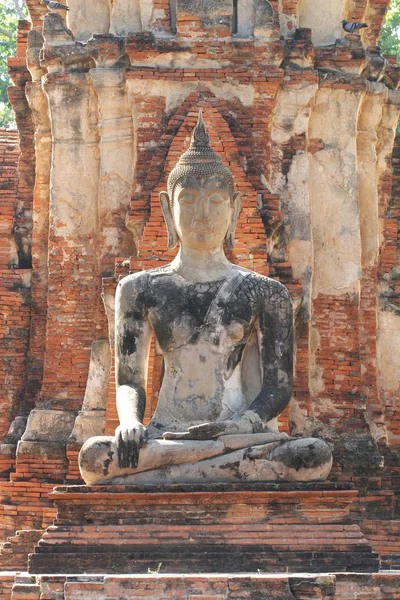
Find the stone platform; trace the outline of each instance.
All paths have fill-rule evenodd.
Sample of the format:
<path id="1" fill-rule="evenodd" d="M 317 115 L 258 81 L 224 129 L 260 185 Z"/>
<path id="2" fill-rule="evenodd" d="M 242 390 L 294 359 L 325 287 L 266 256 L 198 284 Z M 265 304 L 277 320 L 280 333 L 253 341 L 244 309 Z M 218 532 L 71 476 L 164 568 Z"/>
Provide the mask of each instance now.
<path id="1" fill-rule="evenodd" d="M 378 556 L 372 550 L 357 524 L 351 521 L 350 508 L 358 493 L 351 484 L 278 484 L 201 485 L 152 487 L 114 486 L 57 486 L 51 495 L 57 507 L 56 523 L 47 529 L 29 559 L 29 572 L 33 574 L 54 573 L 74 574 L 85 573 L 121 574 L 157 572 L 179 573 L 308 572 L 373 572 L 379 569 Z"/>

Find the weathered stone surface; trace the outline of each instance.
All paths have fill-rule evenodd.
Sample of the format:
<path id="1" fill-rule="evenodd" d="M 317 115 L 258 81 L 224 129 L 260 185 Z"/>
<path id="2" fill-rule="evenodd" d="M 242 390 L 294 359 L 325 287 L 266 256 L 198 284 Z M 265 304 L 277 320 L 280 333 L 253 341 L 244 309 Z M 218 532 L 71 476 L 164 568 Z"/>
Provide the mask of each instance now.
<path id="1" fill-rule="evenodd" d="M 41 441 L 59 443 L 67 440 L 72 429 L 75 417 L 74 413 L 68 413 L 63 411 L 43 410 L 37 410 L 35 409 L 30 412 L 26 429 L 22 437 L 22 442 L 32 442 Z"/>
<path id="2" fill-rule="evenodd" d="M 232 21 L 233 3 L 228 0 L 211 1 L 206 4 L 198 0 L 177 0 L 178 23 L 182 17 L 179 13 L 190 15 L 195 23 L 198 19 L 205 30 L 210 30 L 211 34 L 215 30 L 225 30 L 228 36 L 232 31 Z"/>
<path id="3" fill-rule="evenodd" d="M 77 415 L 72 432 L 68 439 L 68 444 L 83 444 L 90 436 L 100 435 L 104 433 L 106 417 L 106 413 L 108 394 L 108 383 L 110 378 L 111 360 L 111 355 L 109 339 L 93 342 L 91 351 L 91 355 L 88 376 L 82 409 Z"/>
<path id="4" fill-rule="evenodd" d="M 43 35 L 38 30 L 32 29 L 28 35 L 27 62 L 27 66 L 31 75 L 33 81 L 40 81 L 42 76 L 45 75 L 45 69 L 41 67 L 40 62 L 40 53 L 43 46 L 44 40 Z"/>
<path id="5" fill-rule="evenodd" d="M 299 16 L 299 27 L 312 28 L 312 40 L 315 46 L 326 45 L 330 43 L 341 36 L 341 21 L 343 12 L 343 2 L 339 2 L 335 0 L 324 0 L 323 4 L 319 3 L 318 0 L 304 0 L 302 4 L 302 9 Z"/>
<path id="6" fill-rule="evenodd" d="M 274 10 L 272 6 L 268 0 L 239 0 L 237 3 L 236 29 L 235 34 L 241 37 L 247 37 L 254 36 L 259 37 L 271 35 L 271 31 L 275 25 Z"/>
<path id="7" fill-rule="evenodd" d="M 22 416 L 17 416 L 11 424 L 7 434 L 4 440 L 3 444 L 17 444 L 20 439 L 25 431 L 27 422 L 27 418 Z"/>
<path id="8" fill-rule="evenodd" d="M 307 438 L 297 440 L 285 441 L 285 434 L 258 434 L 221 436 L 217 440 L 191 441 L 149 440 L 141 450 L 137 468 L 121 468 L 118 463 L 118 449 L 114 438 L 100 437 L 89 440 L 88 444 L 82 447 L 79 462 L 82 475 L 89 485 L 107 483 L 116 485 L 186 483 L 201 483 L 205 481 L 212 483 L 235 481 L 324 481 L 332 467 L 331 450 L 322 440 Z"/>

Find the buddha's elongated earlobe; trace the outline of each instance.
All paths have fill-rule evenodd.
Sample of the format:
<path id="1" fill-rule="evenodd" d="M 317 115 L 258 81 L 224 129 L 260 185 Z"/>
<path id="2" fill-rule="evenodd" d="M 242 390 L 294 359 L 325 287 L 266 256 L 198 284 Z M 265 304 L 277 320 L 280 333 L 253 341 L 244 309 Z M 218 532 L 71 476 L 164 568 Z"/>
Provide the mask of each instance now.
<path id="1" fill-rule="evenodd" d="M 242 196 L 241 192 L 235 192 L 233 196 L 231 221 L 227 232 L 225 237 L 225 241 L 228 248 L 232 249 L 234 248 L 235 232 L 240 212 L 242 203 Z"/>
<path id="2" fill-rule="evenodd" d="M 172 249 L 175 248 L 178 242 L 178 236 L 175 227 L 173 219 L 169 202 L 169 196 L 167 192 L 160 192 L 159 196 L 162 209 L 167 229 L 168 235 L 168 249 Z"/>

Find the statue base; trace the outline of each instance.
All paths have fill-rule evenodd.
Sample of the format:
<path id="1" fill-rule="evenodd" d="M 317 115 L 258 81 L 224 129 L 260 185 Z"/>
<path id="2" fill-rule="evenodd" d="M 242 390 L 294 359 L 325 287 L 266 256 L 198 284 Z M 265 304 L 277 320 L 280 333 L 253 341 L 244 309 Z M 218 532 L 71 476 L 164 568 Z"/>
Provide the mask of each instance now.
<path id="1" fill-rule="evenodd" d="M 379 567 L 378 555 L 374 553 L 358 526 L 350 518 L 350 509 L 358 493 L 351 484 L 307 483 L 271 483 L 265 484 L 140 486 L 57 486 L 51 495 L 57 507 L 57 517 L 54 525 L 48 528 L 29 559 L 29 572 L 34 574 L 53 573 L 75 574 L 92 573 L 120 574 L 162 572 L 174 573 L 313 572 L 376 572 Z"/>

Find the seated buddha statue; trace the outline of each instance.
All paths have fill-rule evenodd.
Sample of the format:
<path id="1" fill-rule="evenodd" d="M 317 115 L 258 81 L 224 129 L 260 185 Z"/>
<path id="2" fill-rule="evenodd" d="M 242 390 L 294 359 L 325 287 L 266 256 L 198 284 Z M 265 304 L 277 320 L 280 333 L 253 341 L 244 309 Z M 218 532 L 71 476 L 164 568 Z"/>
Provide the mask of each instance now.
<path id="1" fill-rule="evenodd" d="M 86 484 L 154 484 L 265 481 L 322 481 L 328 476 L 332 463 L 331 449 L 323 440 L 315 438 L 291 438 L 277 429 L 276 419 L 289 403 L 292 391 L 293 369 L 293 315 L 290 294 L 281 283 L 229 262 L 224 252 L 224 244 L 233 248 L 235 229 L 241 207 L 241 193 L 235 192 L 232 174 L 212 148 L 200 113 L 189 147 L 168 177 L 167 191 L 159 195 L 168 232 L 168 244 L 171 249 L 179 243 L 179 252 L 169 265 L 128 275 L 119 282 L 116 293 L 115 342 L 118 425 L 114 437 L 99 436 L 88 439 L 81 449 L 79 463 L 82 476 Z M 146 383 L 150 344 L 153 332 L 164 357 L 164 374 L 156 409 L 147 427 L 143 423 L 146 401 Z"/>

